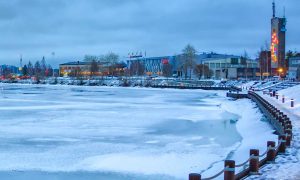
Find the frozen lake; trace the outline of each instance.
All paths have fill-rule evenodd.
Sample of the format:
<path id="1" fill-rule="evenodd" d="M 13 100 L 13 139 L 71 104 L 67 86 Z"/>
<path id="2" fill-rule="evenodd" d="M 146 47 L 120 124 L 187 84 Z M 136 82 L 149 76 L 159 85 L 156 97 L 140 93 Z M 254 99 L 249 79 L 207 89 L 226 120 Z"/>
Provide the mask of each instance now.
<path id="1" fill-rule="evenodd" d="M 234 158 L 247 158 L 249 149 L 253 146 L 264 149 L 267 140 L 271 140 L 276 138 L 272 133 L 273 131 L 267 123 L 261 121 L 262 115 L 249 100 L 230 101 L 223 96 L 222 92 L 194 90 L 185 90 L 95 87 L 55 86 L 31 85 L 14 85 L 0 84 L 1 91 L 0 102 L 0 175 L 1 179 L 58 179 L 179 179 L 186 179 L 189 172 L 200 172 L 210 168 L 211 164 L 215 164 L 206 175 L 213 174 L 213 170 L 223 167 L 221 161 L 230 156 Z M 261 138 L 257 141 L 257 133 L 263 134 Z"/>

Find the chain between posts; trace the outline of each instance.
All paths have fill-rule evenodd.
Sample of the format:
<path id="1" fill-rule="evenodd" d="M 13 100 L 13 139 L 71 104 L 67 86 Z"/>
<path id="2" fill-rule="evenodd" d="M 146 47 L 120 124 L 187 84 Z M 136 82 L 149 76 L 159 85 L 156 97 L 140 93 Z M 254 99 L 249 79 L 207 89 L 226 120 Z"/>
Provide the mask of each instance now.
<path id="1" fill-rule="evenodd" d="M 263 157 L 272 149 L 274 148 L 270 146 L 268 146 L 267 150 L 262 154 L 257 157 L 263 158 L 261 157 Z"/>
<path id="2" fill-rule="evenodd" d="M 211 177 L 201 179 L 204 180 L 211 180 L 221 175 L 222 174 L 223 174 L 227 167 L 228 169 L 229 167 L 230 166 L 226 166 L 225 168 L 215 175 Z"/>
<path id="3" fill-rule="evenodd" d="M 248 158 L 244 163 L 242 163 L 234 166 L 237 167 L 241 167 L 245 165 L 249 162 L 252 157 Z M 251 154 L 251 156 L 252 156 L 252 155 Z"/>

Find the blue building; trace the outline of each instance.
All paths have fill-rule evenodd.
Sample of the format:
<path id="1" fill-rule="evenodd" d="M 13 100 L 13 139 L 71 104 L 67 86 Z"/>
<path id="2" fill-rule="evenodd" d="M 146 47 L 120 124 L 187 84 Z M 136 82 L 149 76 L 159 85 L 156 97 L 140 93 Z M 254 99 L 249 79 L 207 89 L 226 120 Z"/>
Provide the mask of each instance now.
<path id="1" fill-rule="evenodd" d="M 20 74 L 19 68 L 15 66 L 9 65 L 0 65 L 0 74 L 1 76 L 5 76 L 9 74 L 13 74 L 15 75 Z"/>
<path id="2" fill-rule="evenodd" d="M 134 63 L 138 63 L 144 67 L 144 73 L 148 75 L 162 75 L 163 67 L 164 64 L 168 64 L 172 65 L 172 70 L 173 74 L 176 73 L 176 56 L 162 56 L 160 57 L 135 57 L 127 59 L 127 67 L 130 68 Z"/>

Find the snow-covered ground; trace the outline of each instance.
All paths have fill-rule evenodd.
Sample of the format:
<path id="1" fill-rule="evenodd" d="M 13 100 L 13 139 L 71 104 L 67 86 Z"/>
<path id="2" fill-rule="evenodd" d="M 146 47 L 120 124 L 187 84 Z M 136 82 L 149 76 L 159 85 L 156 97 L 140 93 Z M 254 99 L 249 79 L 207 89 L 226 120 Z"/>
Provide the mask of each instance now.
<path id="1" fill-rule="evenodd" d="M 0 136 L 1 140 L 0 153 L 0 179 L 44 179 L 101 179 L 186 179 L 189 172 L 203 172 L 203 178 L 212 175 L 223 168 L 223 160 L 227 158 L 234 159 L 238 163 L 248 158 L 250 148 L 258 148 L 263 152 L 266 148 L 266 141 L 277 139 L 268 123 L 262 121 L 262 115 L 254 103 L 247 99 L 234 101 L 225 98 L 225 92 L 194 90 L 150 89 L 138 88 L 90 87 L 33 85 L 0 84 Z"/>
<path id="2" fill-rule="evenodd" d="M 292 122 L 293 126 L 293 139 L 291 148 L 288 148 L 285 155 L 281 155 L 276 159 L 276 163 L 268 165 L 262 168 L 261 173 L 262 171 L 262 176 L 255 176 L 248 179 L 283 179 L 290 180 L 294 179 L 299 180 L 300 178 L 300 119 L 300 85 L 278 91 L 279 95 L 278 101 L 275 97 L 271 97 L 260 92 L 260 95 L 273 104 L 283 112 L 288 115 Z M 290 107 L 290 101 L 293 97 L 295 100 L 295 107 L 293 108 Z M 282 103 L 282 95 L 286 96 L 285 97 L 285 103 Z"/>

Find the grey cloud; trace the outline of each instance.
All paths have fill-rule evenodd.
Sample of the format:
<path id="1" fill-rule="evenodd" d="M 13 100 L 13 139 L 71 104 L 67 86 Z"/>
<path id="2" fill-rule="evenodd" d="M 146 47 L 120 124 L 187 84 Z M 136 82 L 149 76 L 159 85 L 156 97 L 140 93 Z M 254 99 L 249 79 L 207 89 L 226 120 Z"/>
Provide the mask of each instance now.
<path id="1" fill-rule="evenodd" d="M 132 51 L 147 50 L 149 56 L 178 54 L 187 43 L 193 44 L 199 51 L 217 51 L 221 53 L 240 54 L 246 49 L 253 57 L 265 40 L 269 40 L 271 9 L 271 0 L 225 0 L 107 0 L 13 0 L 9 1 L 0 0 L 0 62 L 7 62 L 16 63 L 21 52 L 26 59 L 39 58 L 44 55 L 48 56 L 54 50 L 57 55 L 56 61 L 49 59 L 53 64 L 73 58 L 80 59 L 86 54 L 101 54 L 112 50 L 123 56 Z M 300 15 L 297 8 L 300 4 L 298 0 L 283 0 L 278 3 L 278 14 L 282 15 L 283 4 L 286 6 L 286 14 L 288 18 L 288 30 L 287 41 L 289 49 L 299 49 L 300 38 L 297 34 Z"/>

